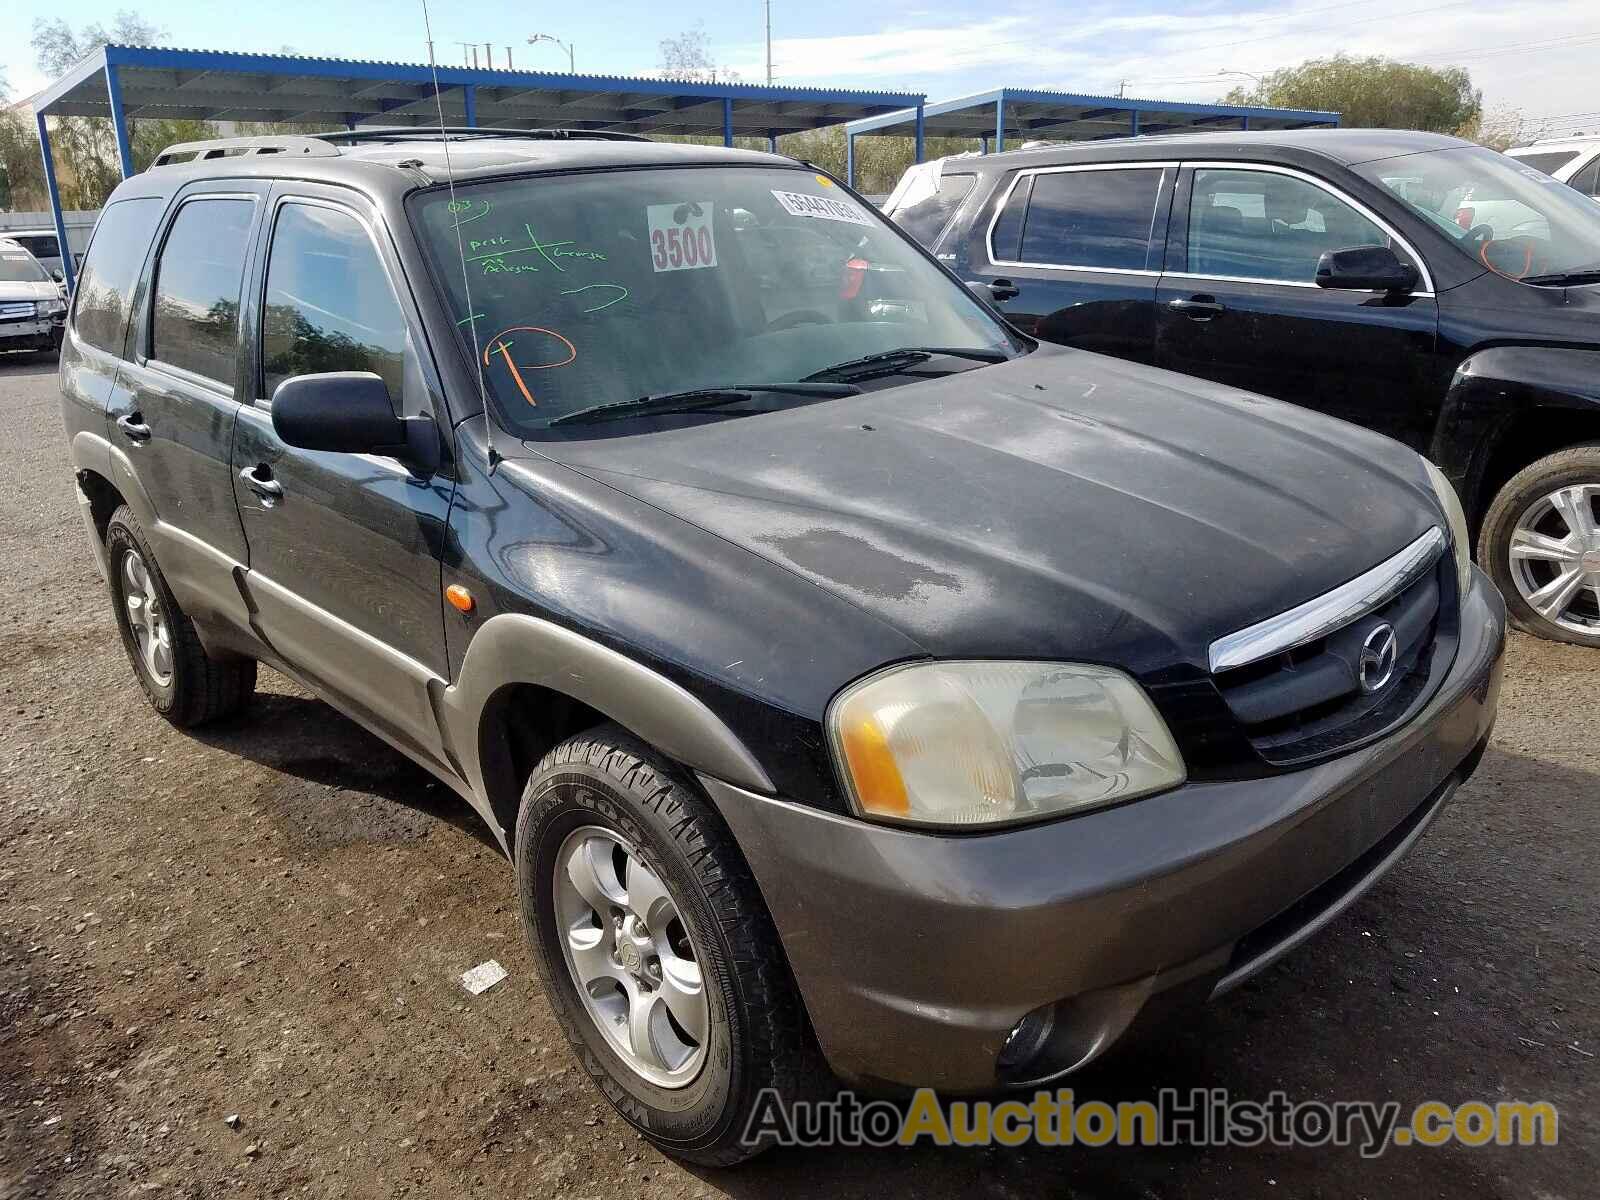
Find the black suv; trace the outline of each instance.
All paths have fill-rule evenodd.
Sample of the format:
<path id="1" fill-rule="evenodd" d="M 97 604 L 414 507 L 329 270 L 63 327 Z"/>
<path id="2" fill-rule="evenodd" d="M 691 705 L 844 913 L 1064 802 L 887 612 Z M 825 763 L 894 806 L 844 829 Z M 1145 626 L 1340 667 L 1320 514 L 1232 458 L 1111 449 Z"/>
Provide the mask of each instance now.
<path id="1" fill-rule="evenodd" d="M 1497 706 L 1505 609 L 1469 559 L 1460 503 L 1438 470 L 1399 443 L 1303 410 L 1019 336 L 837 179 L 780 156 L 587 136 L 395 132 L 183 146 L 116 189 L 93 236 L 62 353 L 64 411 L 85 519 L 137 679 L 157 711 L 184 727 L 244 708 L 262 661 L 289 674 L 433 772 L 479 813 L 514 863 L 525 928 L 550 1000 L 582 1062 L 624 1116 L 673 1154 L 726 1164 L 761 1148 L 747 1126 L 764 1088 L 792 1100 L 830 1069 L 858 1083 L 971 1091 L 1040 1084 L 1095 1058 L 1146 1009 L 1223 993 L 1317 930 L 1400 858 L 1479 762 Z"/>
<path id="2" fill-rule="evenodd" d="M 1318 130 L 1289 133 L 1191 135 L 1119 140 L 941 160 L 911 169 L 889 201 L 890 213 L 1020 328 L 1041 338 L 1152 364 L 1322 410 L 1402 440 L 1436 461 L 1460 491 L 1483 565 L 1499 585 L 1518 624 L 1545 637 L 1600 647 L 1600 206 L 1531 167 L 1455 138 L 1380 130 Z"/>

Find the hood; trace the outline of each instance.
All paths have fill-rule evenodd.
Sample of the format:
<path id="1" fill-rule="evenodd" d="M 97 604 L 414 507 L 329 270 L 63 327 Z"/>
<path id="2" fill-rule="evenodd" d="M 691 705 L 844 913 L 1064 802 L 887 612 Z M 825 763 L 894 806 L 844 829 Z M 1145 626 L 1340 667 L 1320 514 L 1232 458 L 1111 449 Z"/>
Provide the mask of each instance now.
<path id="1" fill-rule="evenodd" d="M 0 303 L 24 301 L 46 301 L 62 299 L 61 287 L 53 281 L 28 282 L 24 281 L 0 281 Z"/>
<path id="2" fill-rule="evenodd" d="M 1132 363 L 1047 346 L 1009 363 L 768 415 L 577 442 L 537 442 L 537 450 L 784 567 L 899 629 L 935 656 L 1051 658 L 1109 663 L 1142 673 L 1185 663 L 1204 668 L 1209 642 L 1322 593 L 1372 567 L 1441 521 L 1416 454 L 1388 438 L 1297 408 Z"/>

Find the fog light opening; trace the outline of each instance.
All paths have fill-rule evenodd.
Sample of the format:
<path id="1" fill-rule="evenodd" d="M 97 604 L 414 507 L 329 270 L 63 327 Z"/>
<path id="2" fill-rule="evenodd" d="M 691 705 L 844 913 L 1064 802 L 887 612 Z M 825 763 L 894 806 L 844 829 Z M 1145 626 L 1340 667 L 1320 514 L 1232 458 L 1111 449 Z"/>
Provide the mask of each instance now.
<path id="1" fill-rule="evenodd" d="M 1054 1032 L 1056 1004 L 1052 1003 L 1028 1013 L 1008 1033 L 997 1058 L 997 1066 L 1002 1073 L 1014 1073 L 1030 1064 L 1045 1048 Z"/>

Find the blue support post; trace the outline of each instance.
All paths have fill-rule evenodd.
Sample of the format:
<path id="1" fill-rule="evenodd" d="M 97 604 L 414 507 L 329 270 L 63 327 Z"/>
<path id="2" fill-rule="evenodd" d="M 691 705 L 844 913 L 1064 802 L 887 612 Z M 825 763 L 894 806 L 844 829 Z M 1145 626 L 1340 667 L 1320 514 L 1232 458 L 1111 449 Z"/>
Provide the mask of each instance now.
<path id="1" fill-rule="evenodd" d="M 1005 126 L 1004 122 L 1005 114 L 1005 105 L 1004 92 L 1002 91 L 996 99 L 996 126 L 994 142 L 994 153 L 1003 153 L 1005 148 Z"/>
<path id="2" fill-rule="evenodd" d="M 919 103 L 916 108 L 915 127 L 915 162 L 920 163 L 924 161 L 925 155 L 925 114 L 924 105 Z"/>
<path id="3" fill-rule="evenodd" d="M 1140 115 L 1138 110 L 1132 110 L 1130 115 L 1131 119 L 1130 124 L 1131 132 L 1131 136 L 1136 137 L 1140 136 Z"/>
<path id="4" fill-rule="evenodd" d="M 731 98 L 725 98 L 722 103 L 723 131 L 723 142 L 725 146 L 730 147 L 734 146 L 733 121 L 733 102 Z"/>
<path id="5" fill-rule="evenodd" d="M 855 184 L 855 141 L 856 135 L 852 132 L 846 131 L 846 183 L 853 188 Z"/>
<path id="6" fill-rule="evenodd" d="M 49 136 L 45 116 L 36 112 L 37 131 L 41 150 L 45 183 L 62 260 L 62 269 L 69 292 L 75 287 L 75 268 L 67 236 L 53 161 Z"/>
<path id="7" fill-rule="evenodd" d="M 465 124 L 469 127 L 473 128 L 477 127 L 476 97 L 476 87 L 472 84 L 467 84 L 462 87 L 465 110 Z"/>
<path id="8" fill-rule="evenodd" d="M 1242 118 L 1241 130 L 1246 131 L 1250 131 L 1250 117 L 1247 115 Z"/>
<path id="9" fill-rule="evenodd" d="M 105 72 L 111 117 L 114 129 L 122 178 L 126 179 L 135 173 L 130 140 L 122 100 L 117 66 L 108 63 Z"/>
<path id="10" fill-rule="evenodd" d="M 773 154 L 778 154 L 778 139 L 775 133 L 769 132 L 767 139 L 769 152 Z"/>
<path id="11" fill-rule="evenodd" d="M 990 152 L 990 139 L 988 135 L 983 135 L 980 137 L 981 145 L 981 153 L 987 156 Z"/>

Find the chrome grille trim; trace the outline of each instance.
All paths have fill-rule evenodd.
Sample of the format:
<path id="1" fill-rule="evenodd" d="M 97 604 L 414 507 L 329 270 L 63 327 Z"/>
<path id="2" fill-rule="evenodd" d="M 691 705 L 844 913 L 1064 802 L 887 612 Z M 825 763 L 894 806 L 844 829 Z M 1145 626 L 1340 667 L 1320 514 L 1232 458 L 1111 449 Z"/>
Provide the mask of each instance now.
<path id="1" fill-rule="evenodd" d="M 1324 637 L 1392 600 L 1433 566 L 1447 547 L 1448 539 L 1440 528 L 1434 527 L 1388 560 L 1322 596 L 1215 641 L 1209 647 L 1210 670 L 1215 673 L 1254 663 Z"/>

